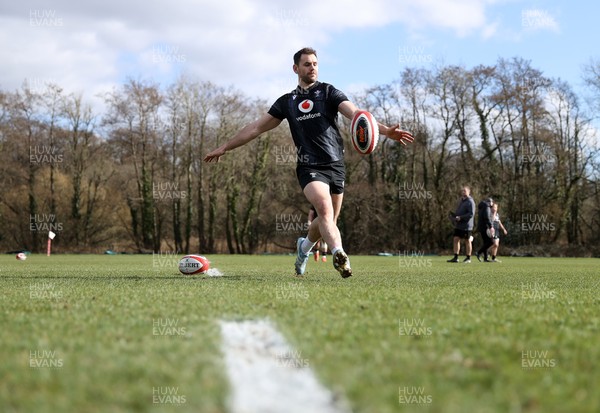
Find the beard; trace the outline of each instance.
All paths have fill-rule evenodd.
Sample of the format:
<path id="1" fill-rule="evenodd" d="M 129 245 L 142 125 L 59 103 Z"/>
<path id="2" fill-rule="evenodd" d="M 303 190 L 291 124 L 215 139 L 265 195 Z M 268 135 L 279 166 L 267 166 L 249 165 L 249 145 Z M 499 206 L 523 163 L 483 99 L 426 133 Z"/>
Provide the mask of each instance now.
<path id="1" fill-rule="evenodd" d="M 317 74 L 315 73 L 313 74 L 307 74 L 300 77 L 300 80 L 304 83 L 309 85 L 317 81 Z"/>

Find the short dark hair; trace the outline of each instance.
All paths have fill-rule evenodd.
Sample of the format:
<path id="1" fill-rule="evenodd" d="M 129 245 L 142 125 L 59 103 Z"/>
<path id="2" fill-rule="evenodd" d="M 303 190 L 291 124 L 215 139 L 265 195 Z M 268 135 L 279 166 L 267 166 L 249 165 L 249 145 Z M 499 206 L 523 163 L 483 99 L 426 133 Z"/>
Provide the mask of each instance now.
<path id="1" fill-rule="evenodd" d="M 317 53 L 315 49 L 308 47 L 304 47 L 294 54 L 293 58 L 295 66 L 296 65 L 298 65 L 303 54 L 312 55 L 310 54 L 317 56 Z"/>

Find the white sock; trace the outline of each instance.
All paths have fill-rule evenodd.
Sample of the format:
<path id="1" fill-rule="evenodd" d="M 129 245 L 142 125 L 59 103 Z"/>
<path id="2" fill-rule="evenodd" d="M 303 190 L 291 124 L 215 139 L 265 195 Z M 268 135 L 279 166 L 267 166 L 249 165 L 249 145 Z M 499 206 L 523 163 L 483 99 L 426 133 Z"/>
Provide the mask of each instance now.
<path id="1" fill-rule="evenodd" d="M 304 254 L 308 254 L 314 246 L 315 245 L 317 241 L 310 241 L 308 237 L 306 237 L 302 243 L 301 245 L 301 249 Z"/>
<path id="2" fill-rule="evenodd" d="M 342 247 L 335 247 L 331 249 L 331 254 L 334 255 L 335 255 L 337 251 L 344 251 Z"/>

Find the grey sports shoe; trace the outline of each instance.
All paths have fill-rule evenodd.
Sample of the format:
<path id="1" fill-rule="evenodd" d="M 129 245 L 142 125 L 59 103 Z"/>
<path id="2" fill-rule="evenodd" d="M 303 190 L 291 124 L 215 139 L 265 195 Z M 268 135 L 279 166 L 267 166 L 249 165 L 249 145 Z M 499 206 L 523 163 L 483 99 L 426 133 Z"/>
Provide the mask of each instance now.
<path id="1" fill-rule="evenodd" d="M 302 252 L 301 246 L 305 238 L 301 237 L 297 241 L 297 255 L 295 263 L 295 267 L 296 275 L 304 275 L 309 256 L 309 255 Z"/>
<path id="2" fill-rule="evenodd" d="M 350 266 L 350 261 L 348 257 L 344 251 L 339 250 L 334 254 L 333 259 L 333 264 L 335 269 L 340 273 L 343 278 L 347 278 L 352 276 L 352 270 Z"/>

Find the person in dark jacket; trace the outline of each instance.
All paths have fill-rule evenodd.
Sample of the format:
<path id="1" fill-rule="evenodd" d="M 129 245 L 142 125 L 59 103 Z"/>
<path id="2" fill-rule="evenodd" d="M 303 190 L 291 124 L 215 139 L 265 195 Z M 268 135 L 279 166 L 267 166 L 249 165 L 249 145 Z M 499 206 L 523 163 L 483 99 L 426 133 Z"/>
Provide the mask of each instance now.
<path id="1" fill-rule="evenodd" d="M 471 192 L 469 186 L 464 186 L 461 190 L 461 196 L 454 212 L 450 212 L 449 217 L 454 226 L 453 247 L 454 257 L 446 262 L 459 263 L 460 243 L 461 239 L 464 240 L 466 257 L 463 261 L 463 263 L 471 263 L 472 243 L 473 238 L 472 235 L 474 224 L 475 203 L 470 194 Z"/>
<path id="2" fill-rule="evenodd" d="M 476 253 L 477 258 L 481 263 L 481 254 L 484 257 L 483 262 L 492 262 L 488 260 L 488 250 L 493 244 L 494 231 L 492 210 L 493 202 L 493 198 L 487 198 L 478 203 L 478 223 L 477 227 L 483 241 L 483 245 Z"/>

